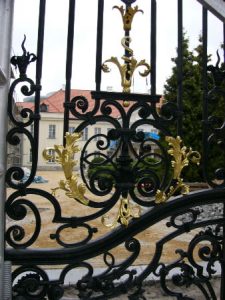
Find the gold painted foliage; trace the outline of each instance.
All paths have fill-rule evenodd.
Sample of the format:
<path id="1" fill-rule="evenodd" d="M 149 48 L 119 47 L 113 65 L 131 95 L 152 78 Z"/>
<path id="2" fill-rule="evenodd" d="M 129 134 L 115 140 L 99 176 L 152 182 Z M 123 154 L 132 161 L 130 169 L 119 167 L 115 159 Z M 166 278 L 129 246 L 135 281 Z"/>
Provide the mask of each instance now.
<path id="1" fill-rule="evenodd" d="M 166 139 L 170 147 L 169 151 L 168 149 L 168 154 L 169 154 L 174 158 L 171 160 L 171 164 L 173 168 L 173 179 L 175 180 L 176 184 L 170 187 L 168 192 L 167 193 L 163 191 L 159 190 L 157 190 L 156 194 L 155 203 L 158 204 L 166 202 L 167 200 L 177 192 L 181 193 L 182 194 L 188 194 L 189 192 L 189 186 L 183 182 L 183 180 L 181 177 L 181 173 L 183 169 L 183 168 L 188 166 L 190 162 L 194 163 L 198 165 L 199 165 L 201 157 L 200 153 L 196 151 L 194 151 L 190 147 L 189 150 L 186 146 L 182 146 L 182 139 L 178 136 L 175 138 L 171 136 L 167 136 Z"/>
<path id="2" fill-rule="evenodd" d="M 123 22 L 123 29 L 126 31 L 130 31 L 131 29 L 133 19 L 134 15 L 138 12 L 142 12 L 143 14 L 143 10 L 140 10 L 137 5 L 133 8 L 134 7 L 128 7 L 128 9 L 126 9 L 122 6 L 114 6 L 113 9 L 115 8 L 119 10 L 121 14 Z"/>
<path id="3" fill-rule="evenodd" d="M 103 216 L 102 219 L 102 224 L 107 227 L 112 229 L 116 227 L 116 226 L 120 224 L 126 227 L 128 226 L 129 222 L 130 219 L 134 218 L 138 218 L 140 217 L 141 209 L 139 205 L 131 205 L 129 199 L 127 198 L 121 198 L 120 202 L 120 206 L 116 217 L 112 222 L 109 221 L 110 217 L 107 215 Z"/>
<path id="4" fill-rule="evenodd" d="M 73 134 L 67 132 L 65 137 L 66 139 L 66 143 L 65 147 L 62 145 L 54 145 L 54 147 L 50 147 L 46 148 L 43 152 L 43 157 L 47 160 L 54 159 L 56 163 L 61 164 L 66 180 L 59 180 L 59 186 L 53 189 L 52 189 L 54 196 L 57 190 L 64 190 L 66 195 L 70 198 L 72 198 L 85 205 L 88 205 L 89 201 L 85 198 L 84 193 L 85 195 L 86 188 L 85 184 L 78 182 L 79 175 L 73 171 L 74 167 L 77 165 L 77 161 L 74 158 L 75 153 L 79 152 L 80 150 L 76 142 L 81 138 L 82 133 L 71 133 Z M 48 154 L 51 150 L 52 154 Z"/>

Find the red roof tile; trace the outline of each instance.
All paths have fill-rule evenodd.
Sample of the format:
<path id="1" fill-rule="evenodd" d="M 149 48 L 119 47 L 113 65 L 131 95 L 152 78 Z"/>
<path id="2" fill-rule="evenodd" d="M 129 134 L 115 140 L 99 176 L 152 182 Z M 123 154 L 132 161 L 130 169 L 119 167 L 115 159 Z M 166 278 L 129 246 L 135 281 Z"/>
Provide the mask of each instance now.
<path id="1" fill-rule="evenodd" d="M 64 105 L 63 107 L 65 100 L 65 90 L 60 90 L 53 93 L 49 96 L 43 99 L 41 99 L 40 104 L 46 104 L 48 107 L 48 113 L 64 113 Z M 94 105 L 94 101 L 91 97 L 91 92 L 88 90 L 79 90 L 71 89 L 71 99 L 77 96 L 82 96 L 86 98 L 88 100 L 89 106 L 87 111 L 91 111 L 93 109 Z M 34 103 L 32 102 L 17 102 L 16 105 L 20 108 L 28 108 L 34 110 Z M 119 113 L 116 108 L 112 107 L 112 112 L 111 116 L 116 117 L 120 114 Z"/>
<path id="2" fill-rule="evenodd" d="M 43 99 L 41 99 L 40 104 L 46 104 L 48 107 L 48 113 L 64 113 L 64 105 L 63 107 L 65 100 L 65 90 L 60 89 L 49 96 Z M 77 96 L 81 96 L 85 97 L 88 101 L 89 105 L 87 111 L 91 111 L 93 109 L 94 105 L 94 101 L 91 97 L 91 91 L 87 90 L 83 90 L 71 89 L 71 95 L 70 99 L 71 99 Z M 16 104 L 18 107 L 34 109 L 34 103 L 32 102 L 17 102 Z M 113 106 L 111 106 L 112 112 L 110 116 L 111 116 L 115 118 L 119 117 L 120 115 L 117 109 Z M 159 102 L 157 106 L 161 106 L 162 101 Z M 125 108 L 126 111 L 129 108 Z"/>
<path id="3" fill-rule="evenodd" d="M 33 110 L 34 104 L 33 102 L 17 102 L 15 103 L 16 105 L 19 109 L 22 108 L 20 109 L 24 108 L 28 108 L 32 110 Z"/>

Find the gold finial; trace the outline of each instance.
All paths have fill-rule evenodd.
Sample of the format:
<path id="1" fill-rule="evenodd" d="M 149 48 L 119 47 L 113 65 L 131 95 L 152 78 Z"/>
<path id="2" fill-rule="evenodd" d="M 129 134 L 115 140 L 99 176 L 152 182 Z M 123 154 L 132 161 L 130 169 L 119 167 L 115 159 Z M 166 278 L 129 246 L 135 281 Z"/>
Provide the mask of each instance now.
<path id="1" fill-rule="evenodd" d="M 130 31 L 131 29 L 133 19 L 134 15 L 138 12 L 143 12 L 142 10 L 138 9 L 138 6 L 133 7 L 129 7 L 126 9 L 122 6 L 114 6 L 113 9 L 115 8 L 119 10 L 121 14 L 123 22 L 123 29 L 126 31 Z"/>
<path id="2" fill-rule="evenodd" d="M 111 228 L 115 228 L 116 226 L 120 224 L 125 226 L 127 227 L 131 218 L 139 218 L 140 216 L 141 211 L 140 206 L 136 205 L 135 206 L 131 206 L 128 198 L 121 198 L 120 203 L 120 205 L 117 216 L 112 223 L 109 223 L 108 219 L 109 221 L 110 217 L 107 215 L 103 216 L 102 219 L 102 224 L 107 227 Z"/>
<path id="3" fill-rule="evenodd" d="M 59 180 L 59 186 L 51 190 L 55 196 L 56 191 L 60 189 L 65 191 L 67 196 L 76 200 L 85 205 L 88 205 L 89 201 L 84 196 L 86 189 L 85 185 L 82 183 L 78 183 L 78 179 L 79 175 L 75 172 L 73 172 L 73 168 L 77 165 L 77 161 L 74 158 L 74 154 L 80 151 L 80 150 L 76 143 L 81 138 L 82 133 L 69 133 L 67 132 L 65 137 L 66 139 L 66 143 L 65 147 L 61 145 L 54 145 L 54 147 L 49 147 L 43 150 L 43 156 L 45 160 L 53 159 L 62 166 L 66 180 Z M 50 149 L 54 151 L 54 154 L 49 154 Z"/>
<path id="4" fill-rule="evenodd" d="M 174 171 L 173 175 L 173 179 L 177 181 L 175 186 L 171 186 L 168 193 L 167 194 L 163 191 L 159 190 L 157 190 L 156 194 L 155 203 L 159 204 L 165 202 L 178 191 L 181 191 L 181 194 L 185 194 L 189 193 L 189 187 L 188 185 L 183 183 L 183 179 L 181 177 L 181 173 L 184 167 L 188 166 L 190 162 L 194 163 L 198 165 L 199 165 L 201 157 L 200 153 L 196 151 L 192 151 L 192 148 L 187 148 L 186 146 L 182 146 L 182 141 L 180 137 L 178 136 L 175 138 L 167 135 L 166 140 L 171 148 L 167 152 L 174 158 L 171 162 Z"/>
<path id="5" fill-rule="evenodd" d="M 124 102 L 123 100 L 123 107 L 127 108 L 128 107 L 130 106 L 130 102 L 125 100 Z"/>

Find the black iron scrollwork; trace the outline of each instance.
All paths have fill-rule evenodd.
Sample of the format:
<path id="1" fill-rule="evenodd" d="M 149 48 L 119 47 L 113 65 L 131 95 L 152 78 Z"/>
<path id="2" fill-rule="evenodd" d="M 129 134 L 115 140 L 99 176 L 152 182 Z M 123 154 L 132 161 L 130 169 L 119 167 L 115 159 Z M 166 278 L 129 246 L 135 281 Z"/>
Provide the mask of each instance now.
<path id="1" fill-rule="evenodd" d="M 151 94 L 130 94 L 131 74 L 137 63 L 129 46 L 131 39 L 128 33 L 134 12 L 140 11 L 137 6 L 133 10 L 132 5 L 137 0 L 121 0 L 126 7 L 115 7 L 121 11 L 124 22 L 126 34 L 122 41 L 125 51 L 123 58 L 124 64 L 119 69 L 125 68 L 124 79 L 129 81 L 128 89 L 124 89 L 125 93 L 107 92 L 100 91 L 102 60 L 102 34 L 104 1 L 98 0 L 99 11 L 97 57 L 98 63 L 96 91 L 91 92 L 93 106 L 83 94 L 70 99 L 70 81 L 72 73 L 72 45 L 74 23 L 75 1 L 70 1 L 70 11 L 68 35 L 68 49 L 66 73 L 65 121 L 64 132 L 70 123 L 80 121 L 73 134 L 80 133 L 94 125 L 107 124 L 108 133 L 97 132 L 86 140 L 84 139 L 79 162 L 80 180 L 87 191 L 84 202 L 89 205 L 87 212 L 80 209 L 82 201 L 73 205 L 78 205 L 79 214 L 65 216 L 60 202 L 55 195 L 41 189 L 29 187 L 37 171 L 38 151 L 42 54 L 34 54 L 27 51 L 25 47 L 26 35 L 22 43 L 22 56 L 12 56 L 11 64 L 19 70 L 19 77 L 11 85 L 8 98 L 8 113 L 13 126 L 7 134 L 7 143 L 18 147 L 24 137 L 29 141 L 32 155 L 31 174 L 25 180 L 23 168 L 16 166 L 10 167 L 6 173 L 6 183 L 14 190 L 7 199 L 5 209 L 8 220 L 5 237 L 6 244 L 5 259 L 20 267 L 13 269 L 13 300 L 26 299 L 40 300 L 51 299 L 62 299 L 65 292 L 66 276 L 72 271 L 84 270 L 79 279 L 74 281 L 73 289 L 80 299 L 107 299 L 117 297 L 121 294 L 128 294 L 129 299 L 148 299 L 143 288 L 143 282 L 149 275 L 157 277 L 165 294 L 184 300 L 194 300 L 179 288 L 197 287 L 203 298 L 216 300 L 216 294 L 211 282 L 217 267 L 223 268 L 224 260 L 224 217 L 221 212 L 216 218 L 204 217 L 202 206 L 215 204 L 224 207 L 225 168 L 220 159 L 214 169 L 205 169 L 205 180 L 213 187 L 221 187 L 217 189 L 176 196 L 172 200 L 157 206 L 155 200 L 156 190 L 168 191 L 172 181 L 171 160 L 164 144 L 164 136 L 171 136 L 175 123 L 181 118 L 181 109 L 174 103 L 160 104 L 160 95 L 155 95 L 156 58 L 154 53 L 156 34 L 156 1 L 151 1 L 152 26 L 151 57 Z M 207 70 L 213 74 L 214 88 L 207 93 L 207 103 L 211 109 L 204 121 L 204 164 L 208 166 L 222 148 L 224 157 L 225 141 L 225 126 L 224 115 L 215 115 L 213 108 L 219 103 L 218 99 L 225 99 L 224 86 L 225 72 L 220 65 L 219 54 L 216 66 L 209 66 Z M 40 197 L 49 204 L 48 218 L 52 222 L 47 238 L 57 247 L 50 249 L 33 249 L 45 230 L 43 213 L 36 203 L 36 197 Z M 15 113 L 13 96 L 15 89 L 21 85 L 21 95 L 28 96 L 35 95 L 34 109 L 25 108 Z M 107 219 L 107 213 L 118 204 L 120 205 L 117 215 L 113 222 L 116 228 L 104 236 L 95 223 Z M 174 251 L 175 261 L 165 260 L 164 254 L 170 242 L 189 233 L 193 236 L 183 244 L 182 248 Z M 149 253 L 140 271 L 133 268 L 139 261 L 143 250 L 139 234 L 148 229 L 152 231 L 145 239 Z M 44 12 L 45 0 L 40 1 L 39 51 L 43 51 L 44 29 Z M 63 265 L 57 278 L 50 279 L 47 272 L 39 266 L 56 265 Z M 27 69 L 31 63 L 37 61 L 36 83 L 27 76 Z M 155 229 L 154 225 L 159 225 L 161 238 L 154 242 L 154 246 L 150 243 Z M 144 210 L 137 219 L 132 211 L 133 203 Z M 102 267 L 99 273 L 95 272 L 95 263 L 91 260 L 96 257 L 100 259 Z M 70 191 L 63 180 L 64 196 L 63 201 L 67 201 L 66 197 Z M 32 228 L 28 235 L 26 224 L 27 218 L 32 219 Z M 125 258 L 119 258 L 117 247 L 121 247 L 125 253 Z M 161 134 L 157 138 L 149 134 L 152 128 Z M 115 63 L 119 62 L 115 57 L 108 60 Z M 29 129 L 30 125 L 34 125 L 34 134 Z M 141 66 L 146 66 L 146 61 L 141 61 Z M 69 239 L 64 237 L 69 230 Z M 218 148 L 212 151 L 213 144 Z"/>
<path id="2" fill-rule="evenodd" d="M 141 286 L 145 278 L 150 274 L 159 277 L 161 286 L 164 292 L 168 295 L 181 299 L 194 300 L 194 298 L 188 295 L 189 290 L 186 288 L 194 286 L 198 289 L 203 299 L 216 299 L 216 293 L 211 281 L 216 270 L 216 264 L 221 265 L 223 260 L 223 253 L 222 249 L 223 237 L 221 230 L 223 226 L 223 218 L 212 220 L 201 221 L 197 217 L 203 211 L 199 209 L 200 204 L 204 204 L 207 192 L 197 195 L 188 195 L 185 203 L 181 203 L 181 198 L 165 204 L 165 210 L 157 209 L 149 211 L 143 218 L 137 219 L 136 224 L 130 224 L 128 232 L 124 235 L 124 231 L 122 228 L 116 232 L 114 237 L 112 232 L 108 237 L 106 241 L 102 243 L 102 250 L 97 252 L 102 257 L 105 267 L 99 274 L 95 274 L 93 264 L 85 259 L 96 255 L 92 250 L 99 246 L 96 242 L 92 243 L 86 248 L 84 244 L 70 250 L 70 254 L 65 252 L 60 254 L 49 253 L 48 258 L 44 252 L 42 256 L 36 256 L 35 263 L 43 264 L 44 263 L 49 264 L 52 255 L 60 259 L 62 263 L 70 262 L 61 272 L 58 278 L 53 281 L 49 279 L 44 271 L 38 267 L 29 265 L 30 260 L 34 262 L 33 257 L 29 258 L 29 250 L 25 262 L 23 253 L 20 253 L 25 265 L 15 270 L 13 274 L 13 279 L 15 283 L 13 291 L 18 296 L 30 297 L 32 295 L 36 299 L 43 299 L 34 296 L 41 295 L 50 296 L 50 292 L 59 295 L 57 299 L 61 299 L 64 288 L 61 287 L 65 282 L 65 278 L 70 271 L 84 269 L 86 271 L 77 282 L 74 282 L 74 293 L 78 294 L 81 299 L 95 299 L 100 296 L 104 299 L 105 298 L 115 297 L 121 294 L 130 292 L 129 299 L 136 299 L 135 296 L 139 299 L 145 299 L 145 291 Z M 142 254 L 140 241 L 135 238 L 129 238 L 124 246 L 128 254 L 125 260 L 118 262 L 117 255 L 111 253 L 107 248 L 115 248 L 109 243 L 117 236 L 121 236 L 121 240 L 124 240 L 121 234 L 125 237 L 128 233 L 132 236 L 138 231 L 140 232 L 149 227 L 168 217 L 168 211 L 172 212 L 169 226 L 175 230 L 168 234 L 163 234 L 162 239 L 158 241 L 153 256 L 149 256 L 148 260 L 140 273 L 130 267 L 135 263 Z M 179 249 L 175 251 L 178 258 L 167 264 L 164 263 L 162 255 L 165 246 L 176 237 L 180 236 L 186 232 L 196 231 L 199 227 L 199 232 L 187 243 L 186 249 Z M 222 191 L 218 191 L 216 195 L 212 191 L 207 193 L 212 198 L 207 200 L 216 204 L 215 197 L 221 202 L 223 195 Z M 196 202 L 197 208 L 190 208 Z M 10 251 L 6 251 L 7 254 L 10 259 Z M 186 219 L 182 218 L 186 213 Z M 18 282 L 16 278 L 22 278 Z M 177 222 L 180 217 L 181 223 Z M 181 291 L 182 286 L 186 289 Z M 133 287 L 136 291 L 131 292 Z M 171 281 L 167 280 L 171 277 Z M 88 255 L 88 248 L 90 252 Z M 31 288 L 31 281 L 33 288 Z"/>
<path id="3" fill-rule="evenodd" d="M 168 176 L 169 162 L 167 153 L 158 141 L 151 138 L 146 138 L 144 133 L 137 130 L 142 126 L 153 126 L 162 130 L 166 134 L 168 131 L 159 123 L 153 117 L 155 107 L 149 102 L 138 102 L 133 104 L 126 112 L 120 101 L 115 101 L 108 99 L 103 99 L 99 103 L 100 95 L 94 95 L 97 100 L 98 106 L 91 111 L 85 112 L 82 116 L 78 115 L 77 108 L 83 109 L 83 113 L 88 108 L 84 105 L 78 106 L 78 98 L 73 102 L 71 102 L 71 113 L 75 116 L 80 117 L 84 120 L 75 131 L 82 131 L 84 128 L 100 122 L 106 122 L 110 128 L 107 135 L 103 134 L 97 134 L 91 137 L 85 144 L 81 153 L 81 160 L 80 169 L 83 180 L 90 191 L 97 195 L 105 195 L 118 192 L 122 195 L 132 194 L 132 200 L 147 206 L 152 205 L 151 202 L 145 202 L 143 198 L 153 196 L 158 188 L 166 185 L 166 177 Z M 96 169 L 88 179 L 83 166 L 89 169 Z M 111 116 L 113 109 L 118 111 L 119 116 L 116 120 Z M 94 143 L 96 144 L 96 151 L 91 153 L 88 146 Z M 92 161 L 97 154 L 101 159 L 97 162 Z M 136 113 L 139 119 L 134 122 L 131 121 Z M 113 150 L 109 147 L 113 142 L 115 146 Z M 159 150 L 156 153 L 151 149 L 155 147 Z M 161 168 L 161 175 L 156 170 Z M 115 95 L 118 100 L 121 95 Z M 79 100 L 85 101 L 84 98 Z M 107 149 L 110 154 L 107 153 Z"/>
<path id="4" fill-rule="evenodd" d="M 205 145 L 204 143 L 205 160 L 204 164 L 205 168 L 205 176 L 209 184 L 214 187 L 224 187 L 225 183 L 224 178 L 225 180 L 224 156 L 223 155 L 225 147 L 225 123 L 224 114 L 225 116 L 224 106 L 225 92 L 224 94 L 225 75 L 224 66 L 220 65 L 220 56 L 217 50 L 217 55 L 218 59 L 215 66 L 211 65 L 206 69 L 211 73 L 214 83 L 214 87 L 209 91 L 207 96 L 208 106 L 208 111 L 209 115 L 207 120 L 204 122 L 205 128 Z M 215 107 L 217 107 L 217 111 L 215 114 Z"/>
<path id="5" fill-rule="evenodd" d="M 194 298 L 186 296 L 180 291 L 176 291 L 176 287 L 185 287 L 196 286 L 204 299 L 217 299 L 214 288 L 209 281 L 216 272 L 215 267 L 216 262 L 222 263 L 222 238 L 218 236 L 218 232 L 215 231 L 210 227 L 195 236 L 190 242 L 187 252 L 181 250 L 177 250 L 177 254 L 181 257 L 175 262 L 166 266 L 162 264 L 159 274 L 162 288 L 166 294 L 178 298 L 176 299 L 194 300 Z M 174 284 L 174 288 L 169 287 L 167 280 L 168 277 L 173 270 L 175 272 L 172 276 L 172 283 Z M 198 248 L 198 256 L 196 256 L 196 251 Z M 203 261 L 205 265 L 202 264 Z"/>
<path id="6" fill-rule="evenodd" d="M 137 1 L 135 0 L 120 0 L 123 2 L 128 5 L 130 5 L 134 3 L 135 2 Z"/>
<path id="7" fill-rule="evenodd" d="M 24 35 L 24 39 L 21 46 L 23 51 L 23 55 L 19 56 L 13 56 L 11 59 L 11 64 L 15 66 L 16 68 L 18 67 L 21 79 L 22 78 L 27 77 L 26 73 L 28 65 L 32 62 L 36 61 L 37 59 L 36 55 L 27 51 L 25 47 L 26 35 Z"/>
<path id="8" fill-rule="evenodd" d="M 16 300 L 21 299 L 25 299 L 44 300 L 48 295 L 48 299 L 53 299 L 57 300 L 62 298 L 64 291 L 60 284 L 56 283 L 52 283 L 49 279 L 47 273 L 39 267 L 32 265 L 33 266 L 21 267 L 17 269 L 17 270 L 13 272 L 12 279 L 16 282 L 13 287 L 13 299 Z M 20 277 L 20 279 L 17 278 Z"/>
<path id="9" fill-rule="evenodd" d="M 24 96 L 30 96 L 40 90 L 40 86 L 35 85 L 34 81 L 27 77 L 26 71 L 29 64 L 36 61 L 37 59 L 36 55 L 27 51 L 25 48 L 26 35 L 24 39 L 21 46 L 23 51 L 23 55 L 19 56 L 13 56 L 11 60 L 11 64 L 18 68 L 20 73 L 19 78 L 14 81 L 11 86 L 9 91 L 8 100 L 8 114 L 11 121 L 14 127 L 10 129 L 7 135 L 7 142 L 12 145 L 19 145 L 21 142 L 21 136 L 26 136 L 30 142 L 30 146 L 32 155 L 32 165 L 30 175 L 26 182 L 21 183 L 24 176 L 23 168 L 17 167 L 12 167 L 7 170 L 6 177 L 6 181 L 9 186 L 13 188 L 24 188 L 28 186 L 32 181 L 35 175 L 36 170 L 37 166 L 37 159 L 36 150 L 38 143 L 37 137 L 38 131 L 37 133 L 38 124 L 40 117 L 36 110 L 32 110 L 28 108 L 24 108 L 18 112 L 15 109 L 14 93 L 16 88 L 22 83 L 21 92 Z M 34 137 L 30 132 L 27 127 L 32 124 L 34 124 Z"/>

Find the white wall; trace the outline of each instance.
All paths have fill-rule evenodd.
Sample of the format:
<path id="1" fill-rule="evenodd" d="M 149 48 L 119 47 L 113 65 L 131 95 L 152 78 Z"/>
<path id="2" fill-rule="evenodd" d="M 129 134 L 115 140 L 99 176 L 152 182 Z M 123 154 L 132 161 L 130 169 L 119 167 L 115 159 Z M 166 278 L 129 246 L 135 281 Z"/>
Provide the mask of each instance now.
<path id="1" fill-rule="evenodd" d="M 39 137 L 39 143 L 38 166 L 39 169 L 53 169 L 56 167 L 61 167 L 57 163 L 45 161 L 42 155 L 43 150 L 48 147 L 54 147 L 54 145 L 62 145 L 63 141 L 63 120 L 64 116 L 63 113 L 43 113 L 42 111 L 41 115 Z M 101 128 L 101 134 L 107 134 L 108 128 L 112 128 L 111 124 L 104 122 L 97 122 L 96 124 L 88 126 L 88 140 L 95 134 L 95 128 Z M 23 151 L 22 166 L 27 167 L 31 166 L 30 157 L 30 144 L 27 138 L 24 135 L 23 146 Z M 49 138 L 49 125 L 56 125 L 56 134 L 55 139 Z M 98 150 L 96 146 L 96 141 L 92 141 L 87 149 L 88 153 L 94 152 Z M 70 121 L 69 127 L 76 127 L 82 122 L 79 120 L 75 121 Z M 83 148 L 86 142 L 81 139 L 79 145 L 80 149 L 84 149 Z M 76 159 L 80 160 L 80 153 L 76 153 Z"/>

